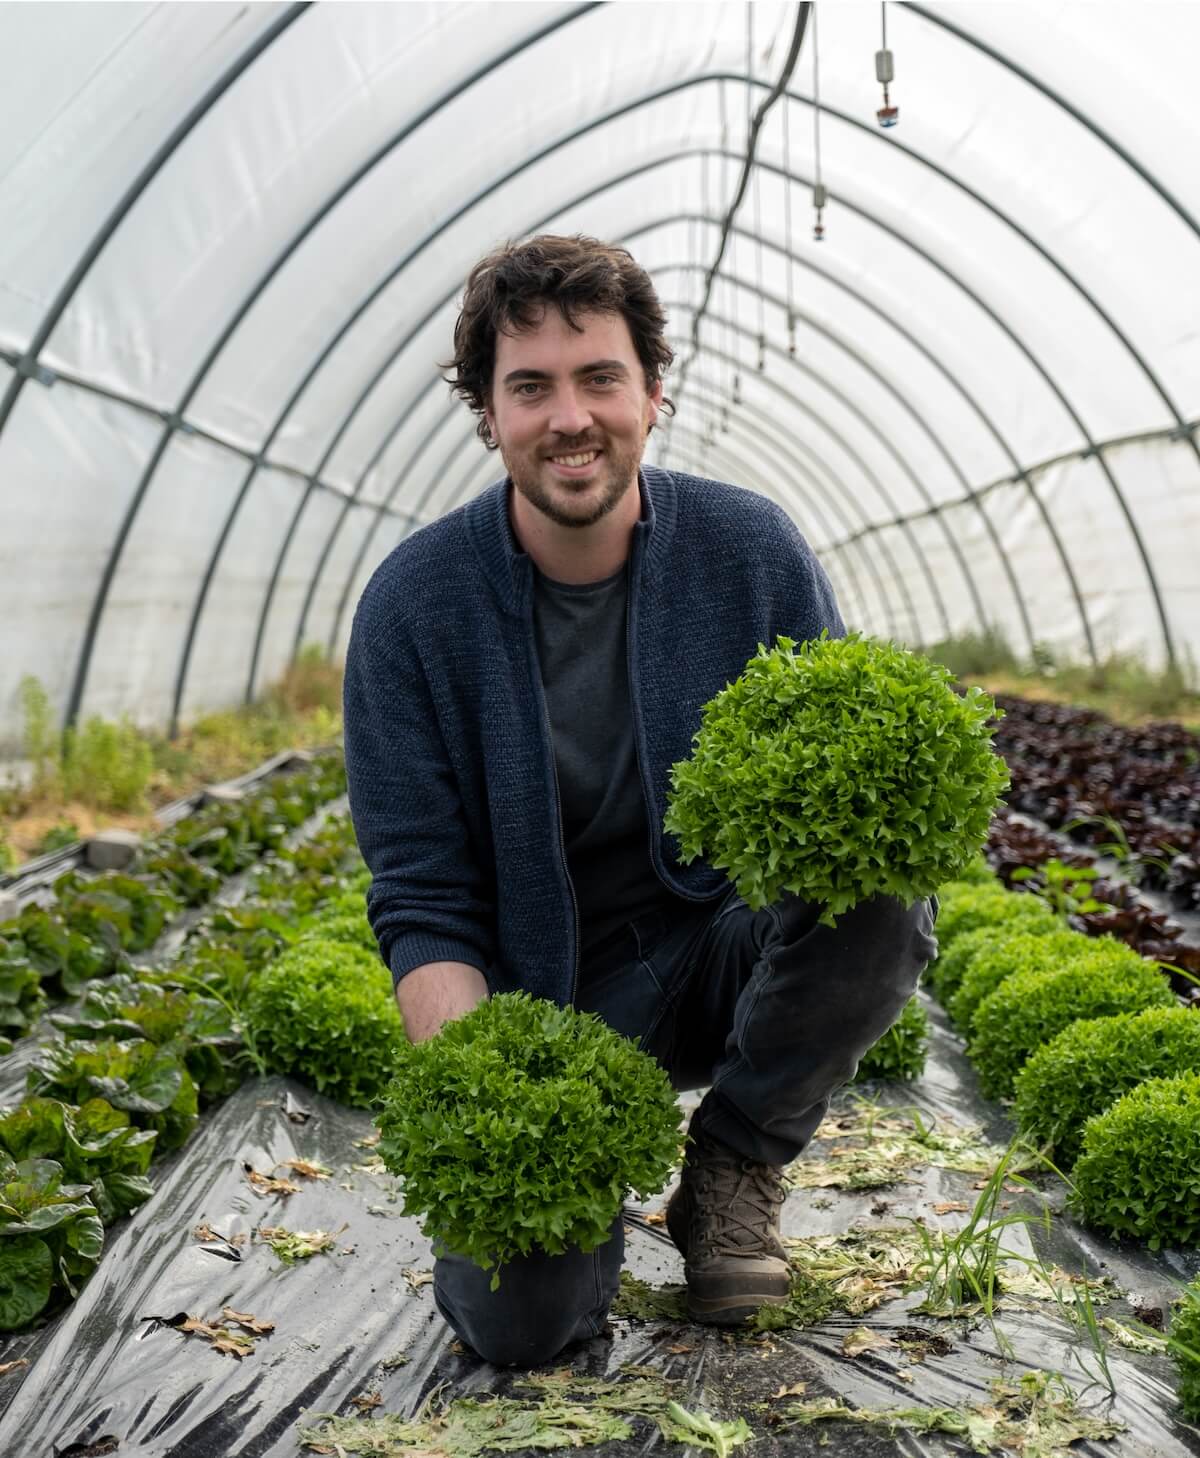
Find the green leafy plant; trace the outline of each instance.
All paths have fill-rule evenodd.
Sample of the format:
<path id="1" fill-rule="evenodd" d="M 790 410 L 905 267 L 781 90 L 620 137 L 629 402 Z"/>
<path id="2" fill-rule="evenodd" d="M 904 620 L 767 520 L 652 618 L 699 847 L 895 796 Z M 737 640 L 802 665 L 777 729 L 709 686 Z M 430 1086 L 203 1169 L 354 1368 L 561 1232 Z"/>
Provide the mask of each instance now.
<path id="1" fill-rule="evenodd" d="M 1139 1013 L 1124 1013 L 1074 1022 L 1033 1053 L 1015 1080 L 1015 1114 L 1018 1126 L 1030 1141 L 1047 1150 L 1061 1167 L 1069 1171 L 1079 1154 L 1082 1132 L 1087 1120 L 1148 1079 L 1200 1071 L 1200 1015 L 1182 1007 L 1154 1007 Z"/>
<path id="2" fill-rule="evenodd" d="M 1193 1421 L 1200 1421 L 1200 1277 L 1186 1286 L 1173 1310 L 1168 1339 L 1168 1348 L 1178 1376 L 1178 1396 L 1184 1415 Z"/>
<path id="3" fill-rule="evenodd" d="M 1063 929 L 1065 923 L 1035 897 L 1011 892 L 997 881 L 993 884 L 951 883 L 938 890 L 940 906 L 936 928 L 940 955 L 934 966 L 937 970 L 941 961 L 956 949 L 959 938 L 979 930 L 1000 931 L 1054 931 Z M 938 969 L 935 985 L 937 994 L 942 1001 L 952 989 L 944 972 Z"/>
<path id="4" fill-rule="evenodd" d="M 1145 1081 L 1084 1124 L 1081 1152 L 1072 1172 L 1071 1205 L 1085 1222 L 1100 1229 L 1144 1239 L 1152 1250 L 1165 1246 L 1194 1247 L 1200 1239 L 1200 1071 Z"/>
<path id="5" fill-rule="evenodd" d="M 47 994 L 57 999 L 77 996 L 91 979 L 128 967 L 128 960 L 121 949 L 116 931 L 101 928 L 102 936 L 94 938 L 69 926 L 61 909 L 57 907 L 45 908 L 30 902 L 22 908 L 18 916 L 0 926 L 0 936 L 5 944 L 4 959 L 7 966 L 25 965 L 35 972 Z"/>
<path id="6" fill-rule="evenodd" d="M 122 950 L 133 953 L 149 950 L 180 907 L 178 902 L 166 889 L 134 876 L 112 871 L 88 880 L 73 870 L 57 878 L 54 886 L 59 908 L 69 927 L 100 943 L 115 938 Z"/>
<path id="7" fill-rule="evenodd" d="M 357 912 L 338 914 L 335 907 L 331 907 L 328 913 L 324 911 L 314 914 L 311 925 L 301 933 L 298 941 L 302 943 L 315 939 L 346 943 L 367 951 L 374 956 L 378 957 L 378 945 L 364 911 L 360 908 Z"/>
<path id="8" fill-rule="evenodd" d="M 929 1228 L 922 1220 L 909 1221 L 924 1250 L 914 1273 L 914 1282 L 924 1287 L 925 1295 L 917 1310 L 936 1315 L 952 1315 L 966 1308 L 978 1308 L 990 1321 L 994 1316 L 996 1299 L 1004 1289 L 1004 1269 L 1012 1259 L 1023 1263 L 1026 1259 L 1001 1246 L 1002 1234 L 1014 1226 L 1024 1227 L 1039 1221 L 1049 1229 L 1048 1211 L 1039 1216 L 1023 1210 L 1001 1215 L 998 1210 L 1004 1186 L 1020 1178 L 1011 1169 L 1020 1147 L 1014 1140 L 996 1163 L 962 1229 L 954 1232 Z"/>
<path id="9" fill-rule="evenodd" d="M 675 763 L 664 829 L 678 837 L 683 864 L 704 855 L 715 868 L 725 869 L 745 902 L 756 910 L 790 892 L 822 906 L 821 922 L 834 926 L 837 915 L 874 894 L 894 895 L 907 903 L 935 892 L 976 857 L 1009 772 L 990 744 L 994 703 L 978 688 L 955 694 L 948 671 L 892 644 L 851 636 L 807 642 L 795 653 L 793 640 L 781 636 L 770 652 L 761 644 L 740 678 L 704 705 L 691 759 Z"/>
<path id="10" fill-rule="evenodd" d="M 1099 900 L 1092 895 L 1092 887 L 1099 874 L 1095 867 L 1071 867 L 1057 858 L 1052 858 L 1035 868 L 1019 867 L 1012 872 L 1010 880 L 1017 883 L 1029 882 L 1032 893 L 1059 917 L 1096 912 L 1107 912 L 1115 910 L 1110 904 Z"/>
<path id="11" fill-rule="evenodd" d="M 23 715 L 23 745 L 25 756 L 32 765 L 31 794 L 38 799 L 56 794 L 60 787 L 62 771 L 60 744 L 49 699 L 44 688 L 36 677 L 27 674 L 21 681 L 18 689 Z"/>
<path id="12" fill-rule="evenodd" d="M 133 1127 L 128 1113 L 113 1108 L 106 1100 L 94 1097 L 79 1107 L 51 1099 L 33 1097 L 0 1116 L 0 1147 L 15 1160 L 51 1158 L 61 1166 L 66 1179 L 88 1187 L 90 1198 L 106 1226 L 133 1209 L 154 1192 L 145 1176 L 158 1133 Z"/>
<path id="13" fill-rule="evenodd" d="M 179 985 L 167 986 L 125 974 L 108 980 L 103 985 L 91 984 L 77 1008 L 50 1014 L 50 1023 L 68 1038 L 144 1038 L 160 1046 L 168 1044 L 181 1056 L 200 1094 L 211 1101 L 238 1088 L 246 1072 L 242 1041 L 231 1007 L 219 997 Z"/>
<path id="14" fill-rule="evenodd" d="M 980 853 L 957 873 L 955 880 L 959 884 L 984 885 L 1000 885 L 999 881 L 984 855 Z"/>
<path id="15" fill-rule="evenodd" d="M 0 1330 L 13 1330 L 28 1324 L 48 1307 L 56 1290 L 73 1298 L 98 1261 L 103 1245 L 103 1226 L 95 1207 L 89 1202 L 87 1185 L 64 1184 L 62 1166 L 49 1159 L 29 1159 L 16 1162 L 0 1155 Z"/>
<path id="16" fill-rule="evenodd" d="M 38 845 L 38 854 L 43 855 L 75 845 L 81 840 L 81 833 L 75 821 L 60 821 L 46 831 Z"/>
<path id="17" fill-rule="evenodd" d="M 494 1289 L 504 1262 L 538 1248 L 557 1255 L 572 1245 L 589 1252 L 605 1241 L 629 1189 L 644 1197 L 661 1190 L 680 1152 L 679 1114 L 668 1076 L 655 1061 L 596 1017 L 517 993 L 496 995 L 420 1044 L 404 1044 L 379 1119 L 379 1153 L 388 1169 L 404 1178 L 404 1213 L 424 1216 L 426 1234 L 493 1273 Z"/>
<path id="18" fill-rule="evenodd" d="M 1015 973 L 980 1003 L 974 1014 L 968 1055 L 975 1063 L 983 1092 L 989 1097 L 1010 1097 L 1017 1073 L 1033 1051 L 1076 1020 L 1159 1006 L 1174 1006 L 1175 1000 L 1169 985 L 1156 966 L 1129 949 L 1121 948 L 1122 958 L 1106 950 L 1078 958 L 1060 971 Z"/>
<path id="19" fill-rule="evenodd" d="M 348 943 L 315 939 L 297 943 L 264 968 L 250 986 L 245 1005 L 246 1020 L 258 1050 L 272 1071 L 300 1077 L 327 1095 L 351 1106 L 369 1107 L 378 1100 L 397 1065 L 398 1054 L 405 1042 L 403 1026 L 393 993 L 391 977 L 377 955 Z"/>
<path id="20" fill-rule="evenodd" d="M 26 1075 L 28 1092 L 79 1104 L 99 1094 L 115 1108 L 128 1112 L 137 1126 L 158 1131 L 160 1151 L 181 1147 L 196 1122 L 198 1107 L 197 1091 L 180 1051 L 172 1043 L 160 1047 L 144 1039 L 61 1040 L 40 1047 Z"/>
<path id="21" fill-rule="evenodd" d="M 860 1062 L 854 1082 L 860 1082 L 867 1079 L 909 1081 L 919 1077 L 924 1070 L 927 1054 L 928 1018 L 919 1000 L 915 995 L 905 1005 L 897 1021 L 867 1052 Z"/>
<path id="22" fill-rule="evenodd" d="M 147 806 L 147 794 L 153 771 L 153 754 L 145 737 L 126 718 L 114 723 L 94 716 L 84 721 L 79 727 L 65 732 L 62 768 L 63 791 L 68 799 L 78 800 L 100 809 L 114 812 L 143 811 Z"/>
<path id="23" fill-rule="evenodd" d="M 20 940 L 0 935 L 0 1031 L 8 1035 L 20 1035 L 28 1029 L 39 1014 L 46 1001 L 38 971 L 31 965 Z"/>
<path id="24" fill-rule="evenodd" d="M 999 933 L 988 947 L 981 948 L 971 960 L 956 991 L 947 999 L 946 1007 L 952 1023 L 962 1034 L 968 1032 L 975 1010 L 986 997 L 1016 972 L 1053 971 L 1068 965 L 1077 957 L 1111 949 L 1116 950 L 1120 959 L 1128 960 L 1128 948 L 1109 937 L 1093 939 L 1084 934 L 1065 929 L 1041 934 L 1013 931 Z"/>

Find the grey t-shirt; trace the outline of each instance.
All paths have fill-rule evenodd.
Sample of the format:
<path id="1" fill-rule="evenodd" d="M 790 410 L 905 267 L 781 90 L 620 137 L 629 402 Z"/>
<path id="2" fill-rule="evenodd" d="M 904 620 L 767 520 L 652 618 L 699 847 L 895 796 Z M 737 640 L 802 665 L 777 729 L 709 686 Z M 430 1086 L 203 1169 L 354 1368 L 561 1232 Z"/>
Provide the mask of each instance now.
<path id="1" fill-rule="evenodd" d="M 659 882 L 650 857 L 650 834 L 634 741 L 626 639 L 628 563 L 609 578 L 590 584 L 572 585 L 555 582 L 534 568 L 534 626 L 557 766 L 568 868 L 575 889 L 580 919 L 582 984 L 590 964 L 627 922 L 653 910 L 691 905 Z"/>

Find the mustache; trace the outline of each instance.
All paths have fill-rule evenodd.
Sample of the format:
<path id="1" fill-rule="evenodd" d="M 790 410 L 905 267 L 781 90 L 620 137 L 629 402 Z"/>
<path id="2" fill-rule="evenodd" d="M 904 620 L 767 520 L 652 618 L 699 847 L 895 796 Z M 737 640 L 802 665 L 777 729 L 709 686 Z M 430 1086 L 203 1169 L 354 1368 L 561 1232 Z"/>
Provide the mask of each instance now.
<path id="1" fill-rule="evenodd" d="M 561 438 L 560 442 L 545 453 L 549 455 L 572 454 L 593 450 L 603 450 L 603 443 L 596 441 L 579 441 L 573 438 Z"/>

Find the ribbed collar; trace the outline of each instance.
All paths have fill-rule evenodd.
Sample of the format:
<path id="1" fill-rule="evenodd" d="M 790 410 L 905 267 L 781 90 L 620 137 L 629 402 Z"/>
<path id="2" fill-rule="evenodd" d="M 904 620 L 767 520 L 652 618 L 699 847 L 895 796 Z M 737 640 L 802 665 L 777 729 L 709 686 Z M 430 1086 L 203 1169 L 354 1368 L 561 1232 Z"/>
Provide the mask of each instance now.
<path id="1" fill-rule="evenodd" d="M 505 611 L 522 619 L 529 612 L 533 583 L 532 558 L 518 546 L 508 516 L 508 493 L 512 488 L 509 476 L 482 490 L 465 508 L 465 525 L 470 542 Z M 678 488 L 673 474 L 659 467 L 643 466 L 639 472 L 639 489 L 643 513 L 632 534 L 630 560 L 635 588 L 643 557 L 654 569 L 666 562 L 677 518 Z"/>

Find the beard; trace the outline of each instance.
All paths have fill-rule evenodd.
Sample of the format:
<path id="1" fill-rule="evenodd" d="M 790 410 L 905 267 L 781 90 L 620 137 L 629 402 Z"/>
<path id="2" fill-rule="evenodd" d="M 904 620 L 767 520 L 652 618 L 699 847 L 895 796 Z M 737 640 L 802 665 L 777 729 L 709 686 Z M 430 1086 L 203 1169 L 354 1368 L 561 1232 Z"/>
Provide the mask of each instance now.
<path id="1" fill-rule="evenodd" d="M 580 444 L 566 443 L 552 452 L 563 455 L 601 449 L 603 453 L 595 473 L 589 478 L 572 480 L 556 477 L 543 449 L 508 451 L 502 439 L 499 443 L 500 454 L 516 491 L 536 509 L 558 525 L 578 529 L 589 527 L 613 511 L 631 488 L 636 490 L 638 468 L 643 454 L 643 443 L 627 447 L 607 439 Z"/>

